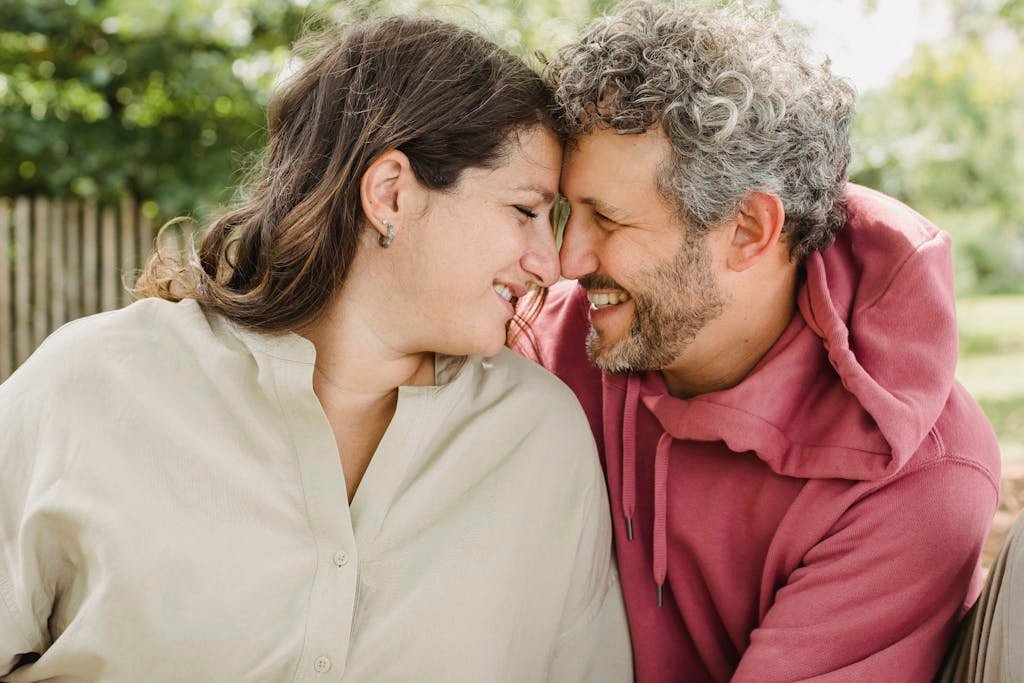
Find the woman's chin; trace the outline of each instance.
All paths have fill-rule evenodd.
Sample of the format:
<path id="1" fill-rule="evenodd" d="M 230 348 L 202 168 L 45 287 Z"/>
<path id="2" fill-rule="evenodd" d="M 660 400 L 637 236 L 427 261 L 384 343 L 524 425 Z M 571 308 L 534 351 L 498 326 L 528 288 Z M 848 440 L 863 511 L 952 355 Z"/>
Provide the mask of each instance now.
<path id="1" fill-rule="evenodd" d="M 482 334 L 478 331 L 478 335 L 459 335 L 453 334 L 448 337 L 451 342 L 438 345 L 434 352 L 449 356 L 476 356 L 489 357 L 498 354 L 505 345 L 507 338 L 506 330 L 503 326 L 492 333 Z"/>
<path id="2" fill-rule="evenodd" d="M 497 355 L 505 345 L 506 339 L 505 331 L 503 329 L 500 337 L 490 340 L 480 340 L 480 343 L 474 345 L 474 349 L 462 355 L 472 355 L 486 357 Z"/>

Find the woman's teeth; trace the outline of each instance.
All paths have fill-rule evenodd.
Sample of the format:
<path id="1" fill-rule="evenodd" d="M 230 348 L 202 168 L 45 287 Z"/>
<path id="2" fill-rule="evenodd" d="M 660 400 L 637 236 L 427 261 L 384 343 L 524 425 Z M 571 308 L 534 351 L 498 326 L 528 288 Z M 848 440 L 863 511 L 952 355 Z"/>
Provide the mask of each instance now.
<path id="1" fill-rule="evenodd" d="M 504 285 L 494 285 L 494 291 L 507 301 L 511 301 L 512 297 L 512 292 L 510 288 Z"/>
<path id="2" fill-rule="evenodd" d="M 622 303 L 631 299 L 630 295 L 626 292 L 621 290 L 616 292 L 608 292 L 596 293 L 588 292 L 587 296 L 591 304 L 592 309 L 598 309 L 617 304 Z"/>

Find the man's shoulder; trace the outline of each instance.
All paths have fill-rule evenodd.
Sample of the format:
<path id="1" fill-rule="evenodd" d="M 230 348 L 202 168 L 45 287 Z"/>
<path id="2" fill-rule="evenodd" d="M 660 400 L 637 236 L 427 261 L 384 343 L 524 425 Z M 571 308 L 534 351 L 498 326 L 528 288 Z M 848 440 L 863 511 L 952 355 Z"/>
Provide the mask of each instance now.
<path id="1" fill-rule="evenodd" d="M 591 362 L 586 352 L 586 341 L 589 330 L 589 303 L 583 290 L 573 281 L 562 281 L 550 289 L 541 311 L 529 328 L 515 343 L 515 350 L 540 364 L 567 384 L 587 407 L 587 398 L 594 394 L 595 384 L 599 387 L 601 374 L 599 369 Z"/>
<path id="2" fill-rule="evenodd" d="M 566 358 L 585 357 L 585 341 L 589 329 L 588 310 L 589 304 L 583 291 L 574 281 L 562 281 L 549 289 L 541 310 L 517 343 L 517 351 L 550 369 Z"/>
<path id="3" fill-rule="evenodd" d="M 978 403 L 963 386 L 955 381 L 948 399 L 932 430 L 933 438 L 938 459 L 975 469 L 984 474 L 998 493 L 1001 464 L 1000 444 L 989 420 Z M 927 459 L 922 459 L 921 465 L 928 466 Z"/>
<path id="4" fill-rule="evenodd" d="M 941 232 L 934 223 L 911 207 L 897 199 L 873 189 L 851 183 L 847 185 L 844 197 L 847 219 L 843 231 L 855 252 L 863 249 L 878 250 L 894 261 L 901 261 L 926 243 L 935 239 Z"/>

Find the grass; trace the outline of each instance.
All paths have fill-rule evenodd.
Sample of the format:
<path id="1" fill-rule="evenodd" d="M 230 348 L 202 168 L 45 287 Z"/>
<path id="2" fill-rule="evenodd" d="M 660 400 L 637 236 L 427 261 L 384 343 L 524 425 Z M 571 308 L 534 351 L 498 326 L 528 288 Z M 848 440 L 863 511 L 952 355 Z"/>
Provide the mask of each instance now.
<path id="1" fill-rule="evenodd" d="M 1024 462 L 1024 296 L 994 296 L 962 299 L 958 302 L 958 315 L 960 334 L 960 358 L 957 370 L 957 377 L 979 402 L 991 421 L 999 438 L 1005 462 Z"/>

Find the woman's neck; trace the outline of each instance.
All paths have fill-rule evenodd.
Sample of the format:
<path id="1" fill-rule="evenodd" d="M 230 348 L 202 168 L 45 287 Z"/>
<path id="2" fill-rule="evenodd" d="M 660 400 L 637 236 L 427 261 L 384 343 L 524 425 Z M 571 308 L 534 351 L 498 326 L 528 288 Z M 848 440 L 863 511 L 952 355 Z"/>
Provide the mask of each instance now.
<path id="1" fill-rule="evenodd" d="M 360 396 L 370 402 L 393 393 L 402 385 L 429 385 L 434 383 L 434 354 L 425 352 L 408 352 L 391 343 L 375 329 L 372 319 L 362 314 L 354 307 L 346 307 L 342 299 L 320 320 L 299 332 L 312 342 L 316 350 L 316 371 L 314 375 L 314 385 L 320 384 L 324 391 L 331 394 L 350 397 L 358 402 Z"/>
<path id="2" fill-rule="evenodd" d="M 344 475 L 349 502 L 353 500 L 357 489 L 397 409 L 399 387 L 406 385 L 434 385 L 434 354 L 425 352 L 411 353 L 402 350 L 389 343 L 373 324 L 372 318 L 361 314 L 358 305 L 345 306 L 344 299 L 340 298 L 318 322 L 300 331 L 301 335 L 310 340 L 316 349 L 316 362 L 313 377 L 313 390 L 333 431 Z"/>

